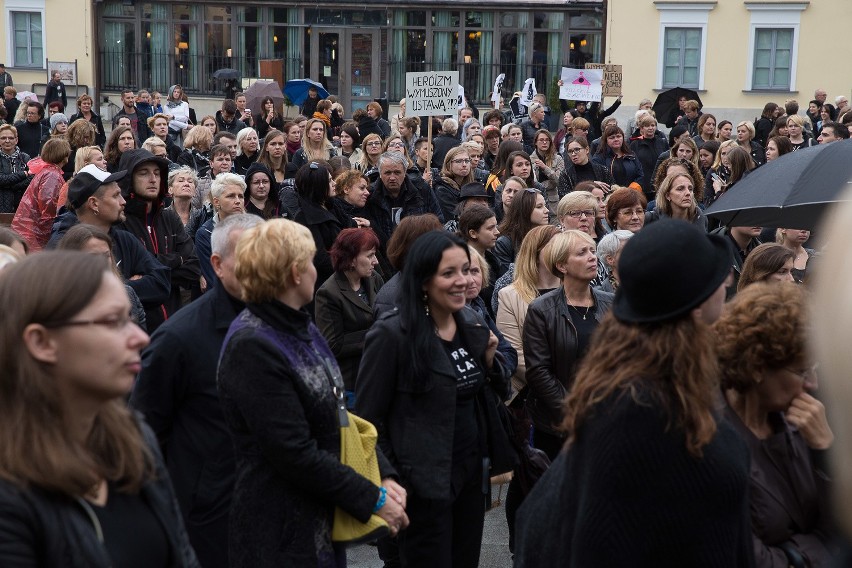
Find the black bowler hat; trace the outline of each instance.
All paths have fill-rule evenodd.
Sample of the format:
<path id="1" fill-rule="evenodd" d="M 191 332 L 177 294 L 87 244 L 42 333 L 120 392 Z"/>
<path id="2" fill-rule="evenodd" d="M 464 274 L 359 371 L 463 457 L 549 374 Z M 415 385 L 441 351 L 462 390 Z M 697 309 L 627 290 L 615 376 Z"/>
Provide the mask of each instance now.
<path id="1" fill-rule="evenodd" d="M 731 246 L 726 238 L 715 235 L 708 235 L 689 223 L 680 220 L 662 219 L 646 226 L 627 242 L 621 254 L 618 265 L 620 282 L 613 305 L 613 315 L 624 323 L 658 323 L 679 318 L 698 307 L 715 292 L 730 274 L 732 266 Z"/>
<path id="2" fill-rule="evenodd" d="M 491 199 L 483 184 L 476 182 L 471 182 L 462 186 L 458 200 L 460 202 L 470 198 L 480 198 Z"/>

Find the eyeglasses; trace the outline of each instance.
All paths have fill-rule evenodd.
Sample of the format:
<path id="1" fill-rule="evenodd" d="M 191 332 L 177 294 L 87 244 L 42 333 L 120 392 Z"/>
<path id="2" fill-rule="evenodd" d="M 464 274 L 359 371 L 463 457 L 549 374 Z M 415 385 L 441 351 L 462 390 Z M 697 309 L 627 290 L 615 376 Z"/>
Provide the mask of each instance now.
<path id="1" fill-rule="evenodd" d="M 456 164 L 470 164 L 471 162 L 472 161 L 468 158 L 462 158 L 458 159 L 455 159 L 451 160 L 451 163 Z"/>
<path id="2" fill-rule="evenodd" d="M 401 142 L 396 141 L 389 144 L 388 145 L 389 148 L 394 147 L 399 147 L 401 148 L 406 146 Z"/>
<path id="3" fill-rule="evenodd" d="M 379 141 L 370 141 L 372 142 L 368 142 L 364 145 L 369 146 L 381 146 L 381 142 Z"/>
<path id="4" fill-rule="evenodd" d="M 619 210 L 618 214 L 624 216 L 631 217 L 635 215 L 640 217 L 645 215 L 645 209 L 637 208 L 632 210 L 628 209 Z"/>
<path id="5" fill-rule="evenodd" d="M 45 324 L 45 327 L 53 329 L 64 327 L 79 326 L 87 326 L 96 325 L 105 327 L 112 330 L 122 330 L 131 324 L 138 324 L 137 319 L 129 314 L 121 316 L 90 320 L 72 320 L 64 322 Z"/>
<path id="6" fill-rule="evenodd" d="M 817 364 L 805 369 L 798 369 L 784 368 L 784 370 L 799 377 L 803 381 L 807 380 L 807 378 L 811 376 L 816 372 L 818 365 Z"/>
<path id="7" fill-rule="evenodd" d="M 570 155 L 574 155 L 579 153 L 585 149 L 581 147 L 579 148 L 569 148 L 566 152 Z"/>
<path id="8" fill-rule="evenodd" d="M 595 210 L 570 210 L 565 214 L 568 216 L 575 219 L 578 219 L 584 216 L 590 218 L 595 216 Z"/>

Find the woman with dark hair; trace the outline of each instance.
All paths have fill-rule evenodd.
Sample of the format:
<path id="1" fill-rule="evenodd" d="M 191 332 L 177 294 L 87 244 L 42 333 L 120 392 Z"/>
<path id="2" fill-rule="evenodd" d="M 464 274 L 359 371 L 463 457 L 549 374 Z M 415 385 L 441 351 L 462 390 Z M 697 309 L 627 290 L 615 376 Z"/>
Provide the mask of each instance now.
<path id="1" fill-rule="evenodd" d="M 771 136 L 768 140 L 766 146 L 766 151 L 765 153 L 767 162 L 773 161 L 781 156 L 793 152 L 793 146 L 788 137 L 778 135 L 780 136 Z"/>
<path id="2" fill-rule="evenodd" d="M 107 169 L 112 173 L 117 173 L 121 155 L 125 152 L 138 148 L 138 142 L 130 126 L 123 126 L 113 128 L 108 138 L 104 152 L 104 156 L 107 162 Z"/>
<path id="3" fill-rule="evenodd" d="M 413 159 L 415 150 L 414 146 L 418 136 L 418 130 L 420 126 L 420 118 L 415 116 L 413 117 L 404 117 L 399 120 L 398 131 L 403 140 L 406 144 L 407 155 Z"/>
<path id="4" fill-rule="evenodd" d="M 340 155 L 349 158 L 352 164 L 360 162 L 364 152 L 360 149 L 361 139 L 356 126 L 350 123 L 343 126 L 339 137 L 340 145 Z"/>
<path id="5" fill-rule="evenodd" d="M 382 480 L 382 488 L 341 462 L 341 427 L 346 424 L 344 385 L 334 354 L 304 308 L 313 299 L 316 279 L 314 239 L 305 227 L 285 219 L 273 219 L 244 231 L 236 248 L 236 278 L 247 306 L 231 324 L 221 352 L 218 374 L 219 398 L 235 448 L 237 468 L 228 535 L 232 568 L 268 568 L 286 566 L 337 567 L 346 565 L 344 547 L 331 541 L 335 506 L 364 523 L 375 513 L 387 522 L 393 536 L 409 523 L 405 513 L 405 490 L 391 478 L 397 474 L 377 446 L 375 450 Z"/>
<path id="6" fill-rule="evenodd" d="M 648 224 L 663 218 L 679 219 L 690 223 L 703 231 L 707 231 L 707 219 L 698 206 L 698 202 L 695 195 L 695 183 L 691 175 L 683 173 L 672 173 L 665 177 L 657 190 L 656 203 L 655 209 L 647 213 L 645 221 Z"/>
<path id="7" fill-rule="evenodd" d="M 607 168 L 590 160 L 590 150 L 588 140 L 584 137 L 575 137 L 566 143 L 566 155 L 571 163 L 566 163 L 565 169 L 558 181 L 557 187 L 558 195 L 560 199 L 573 190 L 580 181 L 592 181 L 606 193 L 610 193 L 614 181 L 612 176 Z"/>
<path id="8" fill-rule="evenodd" d="M 606 220 L 612 230 L 628 230 L 635 233 L 641 230 L 644 226 L 645 222 L 647 202 L 643 194 L 628 188 L 618 188 L 610 195 L 606 202 Z"/>
<path id="9" fill-rule="evenodd" d="M 737 286 L 737 293 L 755 282 L 794 282 L 793 272 L 796 255 L 793 251 L 777 243 L 763 243 L 754 248 L 748 255 L 742 267 L 742 271 Z"/>
<path id="10" fill-rule="evenodd" d="M 529 154 L 525 151 L 513 151 L 507 156 L 504 178 L 500 181 L 504 181 L 510 177 L 518 177 L 523 180 L 528 188 L 532 188 L 540 190 L 544 187 L 537 182 L 533 173 L 532 161 Z"/>
<path id="11" fill-rule="evenodd" d="M 698 164 L 702 177 L 707 176 L 710 170 L 711 169 L 720 145 L 717 141 L 713 140 L 702 143 L 699 147 L 698 154 Z"/>
<path id="12" fill-rule="evenodd" d="M 598 275 L 598 262 L 595 252 L 595 243 L 587 233 L 575 230 L 567 230 L 550 241 L 547 265 L 551 272 L 560 279 L 561 285 L 556 289 L 533 300 L 528 309 L 523 332 L 523 350 L 526 363 L 526 379 L 529 390 L 526 402 L 527 413 L 533 425 L 533 445 L 546 453 L 551 460 L 555 459 L 565 440 L 560 431 L 562 401 L 574 382 L 574 375 L 589 347 L 591 336 L 609 310 L 613 300 L 613 295 L 594 289 L 590 284 Z"/>
<path id="13" fill-rule="evenodd" d="M 509 266 L 514 260 L 521 243 L 528 232 L 534 227 L 548 224 L 549 214 L 544 197 L 538 190 L 527 188 L 514 197 L 510 208 L 499 227 L 501 235 L 498 239 L 494 249 L 494 254 L 500 264 L 499 276 L 506 272 Z"/>
<path id="14" fill-rule="evenodd" d="M 553 136 L 547 129 L 542 129 L 536 132 L 534 139 L 534 150 L 530 157 L 532 161 L 534 179 L 549 191 L 555 190 L 559 178 L 564 170 L 565 166 L 562 156 L 558 153 L 553 141 Z"/>
<path id="15" fill-rule="evenodd" d="M 125 403 L 140 369 L 140 352 L 148 343 L 147 335 L 132 321 L 126 289 L 103 256 L 68 250 L 43 252 L 6 267 L 0 279 L 0 300 L 5 309 L 0 322 L 0 340 L 5 347 L 0 354 L 0 523 L 0 565 L 97 567 L 138 565 L 145 566 L 198 567 L 155 436 L 140 415 L 130 412 Z"/>
<path id="16" fill-rule="evenodd" d="M 357 227 L 355 222 L 336 207 L 332 198 L 334 182 L 327 167 L 317 162 L 311 162 L 300 167 L 296 174 L 295 180 L 298 197 L 299 210 L 293 220 L 309 228 L 316 244 L 316 254 L 313 262 L 318 274 L 316 288 L 333 275 L 334 271 L 331 261 L 330 251 L 341 229 Z"/>
<path id="17" fill-rule="evenodd" d="M 504 141 L 499 144 L 499 148 L 496 155 L 492 166 L 491 171 L 485 184 L 487 190 L 491 195 L 495 195 L 498 188 L 502 181 L 507 177 L 506 172 L 507 161 L 510 154 L 514 152 L 521 152 L 524 150 L 522 142 Z M 488 141 L 488 136 L 485 140 Z"/>
<path id="18" fill-rule="evenodd" d="M 353 409 L 355 405 L 354 392 L 366 334 L 375 320 L 373 309 L 377 294 L 384 282 L 375 269 L 378 264 L 377 250 L 380 241 L 370 228 L 348 228 L 340 232 L 329 252 L 334 274 L 321 285 L 316 293 L 316 324 L 326 340 L 340 367 L 347 398 L 347 407 Z"/>
<path id="19" fill-rule="evenodd" d="M 773 129 L 769 132 L 768 138 L 779 136 L 788 137 L 787 120 L 787 116 L 782 114 L 775 120 Z"/>
<path id="20" fill-rule="evenodd" d="M 487 265 L 487 270 L 481 270 L 482 274 L 487 272 L 488 278 L 483 280 L 480 285 L 480 295 L 489 314 L 493 319 L 494 315 L 490 309 L 491 298 L 494 290 L 494 284 L 500 272 L 500 263 L 492 252 L 500 235 L 500 231 L 497 227 L 497 221 L 493 211 L 485 205 L 474 203 L 467 206 L 460 215 L 458 221 L 458 234 L 464 241 L 484 259 Z"/>
<path id="21" fill-rule="evenodd" d="M 749 447 L 751 456 L 750 508 L 755 564 L 761 568 L 776 566 L 831 566 L 835 529 L 829 504 L 830 483 L 823 460 L 816 458 L 831 447 L 834 437 L 827 420 L 824 405 L 808 392 L 816 388 L 815 368 L 808 352 L 807 341 L 810 331 L 805 294 L 800 287 L 785 282 L 779 285 L 755 284 L 742 291 L 727 305 L 724 314 L 713 326 L 726 405 L 725 416 Z"/>
<path id="22" fill-rule="evenodd" d="M 748 450 L 733 428 L 718 415 L 719 383 L 711 324 L 721 315 L 731 269 L 729 244 L 720 236 L 702 234 L 683 221 L 663 220 L 645 228 L 626 242 L 619 261 L 620 285 L 610 313 L 598 326 L 565 400 L 554 395 L 550 416 L 567 438 L 565 447 L 527 497 L 517 519 L 515 567 L 556 566 L 693 566 L 714 567 L 751 566 L 753 557 L 748 518 Z M 525 336 L 530 332 L 535 304 L 545 301 L 546 295 L 531 304 L 525 326 Z M 542 351 L 540 342 L 524 339 L 533 353 Z M 532 384 L 532 364 L 527 353 L 527 381 Z M 553 365 L 560 374 L 573 370 L 567 365 Z"/>
<path id="23" fill-rule="evenodd" d="M 624 133 L 621 128 L 616 125 L 610 125 L 605 128 L 598 150 L 592 158 L 593 162 L 607 169 L 611 175 L 613 182 L 618 185 L 635 189 L 641 189 L 644 179 L 644 173 L 642 165 L 627 144 Z"/>
<path id="24" fill-rule="evenodd" d="M 275 103 L 271 97 L 267 96 L 262 99 L 260 106 L 261 111 L 254 125 L 258 133 L 259 138 L 265 138 L 268 133 L 271 129 L 282 131 L 284 128 L 284 120 L 279 110 L 275 108 Z"/>
<path id="25" fill-rule="evenodd" d="M 718 123 L 717 130 L 717 140 L 721 143 L 732 139 L 731 137 L 733 129 L 733 125 L 731 121 L 723 120 Z"/>
<path id="26" fill-rule="evenodd" d="M 778 112 L 779 106 L 773 102 L 767 102 L 764 107 L 760 118 L 753 125 L 755 133 L 754 140 L 765 147 L 769 138 L 770 133 L 774 127 Z"/>
<path id="27" fill-rule="evenodd" d="M 356 387 L 357 412 L 377 427 L 380 446 L 400 475 L 400 482 L 408 491 L 409 528 L 399 535 L 401 562 L 411 568 L 443 566 L 470 568 L 478 567 L 484 519 L 486 479 L 512 468 L 495 453 L 502 444 L 484 418 L 508 395 L 510 371 L 497 351 L 498 339 L 475 312 L 465 309 L 465 292 L 469 284 L 470 255 L 464 241 L 444 231 L 424 233 L 412 246 L 405 260 L 397 301 L 398 311 L 378 320 L 368 333 Z"/>
<path id="28" fill-rule="evenodd" d="M 823 103 L 820 108 L 819 113 L 820 118 L 815 125 L 815 136 L 821 133 L 823 125 L 829 122 L 834 120 L 836 113 L 834 106 L 829 103 Z"/>
<path id="29" fill-rule="evenodd" d="M 245 201 L 245 212 L 260 216 L 265 220 L 280 217 L 280 204 L 278 198 L 278 184 L 269 169 L 263 164 L 256 162 L 250 166 L 245 177 L 246 188 Z"/>

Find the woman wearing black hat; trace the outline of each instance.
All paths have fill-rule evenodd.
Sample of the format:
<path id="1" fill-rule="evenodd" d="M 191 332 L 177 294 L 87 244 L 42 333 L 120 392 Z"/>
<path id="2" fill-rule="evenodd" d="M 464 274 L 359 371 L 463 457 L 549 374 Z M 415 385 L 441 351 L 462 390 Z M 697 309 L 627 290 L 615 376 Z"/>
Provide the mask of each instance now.
<path id="1" fill-rule="evenodd" d="M 648 226 L 627 241 L 618 264 L 621 281 L 611 314 L 599 327 L 564 406 L 567 447 L 533 489 L 519 513 L 517 525 L 515 568 L 538 566 L 694 566 L 723 568 L 754 565 L 748 503 L 748 449 L 736 432 L 718 413 L 719 374 L 709 325 L 721 315 L 730 271 L 730 245 L 721 237 L 703 234 L 686 222 L 665 219 Z"/>
<path id="2" fill-rule="evenodd" d="M 529 306 L 523 330 L 523 351 L 526 363 L 526 379 L 529 390 L 526 407 L 534 429 L 533 445 L 548 454 L 551 461 L 556 457 L 565 440 L 559 428 L 562 417 L 562 402 L 574 382 L 576 369 L 589 347 L 591 336 L 609 310 L 613 299 L 613 295 L 592 288 L 591 283 L 597 276 L 597 260 L 594 241 L 587 233 L 577 230 L 568 230 L 551 239 L 548 262 L 550 271 L 561 279 L 561 286 L 534 300 Z"/>

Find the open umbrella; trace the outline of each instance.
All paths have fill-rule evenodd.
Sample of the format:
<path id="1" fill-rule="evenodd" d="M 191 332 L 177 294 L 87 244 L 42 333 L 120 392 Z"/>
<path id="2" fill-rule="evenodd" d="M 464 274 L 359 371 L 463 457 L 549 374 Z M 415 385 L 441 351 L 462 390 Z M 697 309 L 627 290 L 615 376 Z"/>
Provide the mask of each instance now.
<path id="1" fill-rule="evenodd" d="M 304 79 L 294 79 L 287 81 L 284 88 L 284 92 L 294 105 L 301 105 L 307 98 L 309 89 L 312 87 L 317 89 L 320 99 L 325 99 L 330 95 L 321 83 L 306 78 Z"/>
<path id="2" fill-rule="evenodd" d="M 787 154 L 756 169 L 723 194 L 706 210 L 706 214 L 732 226 L 756 226 L 813 229 L 831 204 L 849 199 L 851 195 L 843 190 L 852 187 L 852 139 L 803 149 Z"/>
<path id="3" fill-rule="evenodd" d="M 19 101 L 23 101 L 25 98 L 29 98 L 33 102 L 38 102 L 38 96 L 34 93 L 30 91 L 17 91 L 16 97 Z"/>
<path id="4" fill-rule="evenodd" d="M 229 68 L 223 68 L 216 70 L 213 74 L 213 78 L 218 79 L 240 79 L 241 75 L 240 71 L 235 69 Z"/>
<path id="5" fill-rule="evenodd" d="M 660 93 L 657 97 L 652 107 L 658 122 L 664 123 L 668 127 L 674 127 L 679 112 L 678 99 L 683 96 L 688 100 L 694 100 L 698 102 L 700 108 L 704 106 L 697 93 L 693 90 L 677 87 Z"/>
<path id="6" fill-rule="evenodd" d="M 246 106 L 251 109 L 254 116 L 261 116 L 263 112 L 261 103 L 264 98 L 268 96 L 272 98 L 275 108 L 282 108 L 284 98 L 280 86 L 277 81 L 271 80 L 258 80 L 248 87 L 244 93 L 246 97 Z"/>

